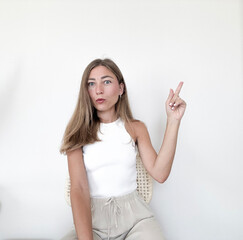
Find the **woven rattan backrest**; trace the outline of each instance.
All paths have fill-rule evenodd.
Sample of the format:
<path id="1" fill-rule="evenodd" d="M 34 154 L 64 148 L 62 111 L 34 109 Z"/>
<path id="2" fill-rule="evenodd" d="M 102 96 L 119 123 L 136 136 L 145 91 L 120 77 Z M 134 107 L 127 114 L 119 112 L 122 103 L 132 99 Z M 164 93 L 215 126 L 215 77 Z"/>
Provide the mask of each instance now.
<path id="1" fill-rule="evenodd" d="M 152 197 L 153 185 L 152 177 L 149 175 L 143 164 L 139 155 L 138 153 L 137 156 L 136 160 L 137 178 L 137 189 L 138 193 L 142 196 L 147 203 L 149 203 Z M 66 179 L 65 190 L 65 198 L 69 206 L 70 205 L 71 207 L 70 194 L 70 187 L 71 187 L 69 175 Z"/>
<path id="2" fill-rule="evenodd" d="M 149 203 L 152 197 L 153 185 L 152 177 L 149 175 L 143 164 L 139 155 L 138 153 L 137 156 L 136 160 L 137 178 L 137 189 L 138 193 L 142 196 L 147 203 Z"/>

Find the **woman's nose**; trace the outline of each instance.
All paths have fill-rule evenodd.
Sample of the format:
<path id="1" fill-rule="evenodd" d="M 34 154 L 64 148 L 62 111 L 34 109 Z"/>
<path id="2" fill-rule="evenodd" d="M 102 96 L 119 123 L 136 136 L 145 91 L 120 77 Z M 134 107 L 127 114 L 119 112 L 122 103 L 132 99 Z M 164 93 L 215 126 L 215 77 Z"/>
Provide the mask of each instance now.
<path id="1" fill-rule="evenodd" d="M 103 86 L 101 84 L 97 84 L 96 91 L 97 94 L 102 93 L 103 93 Z"/>

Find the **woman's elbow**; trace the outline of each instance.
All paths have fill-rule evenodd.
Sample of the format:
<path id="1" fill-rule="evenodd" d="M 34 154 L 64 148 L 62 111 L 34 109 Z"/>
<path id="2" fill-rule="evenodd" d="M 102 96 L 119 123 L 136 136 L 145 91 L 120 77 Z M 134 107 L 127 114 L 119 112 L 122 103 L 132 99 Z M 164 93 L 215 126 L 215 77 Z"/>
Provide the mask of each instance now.
<path id="1" fill-rule="evenodd" d="M 163 183 L 167 180 L 167 176 L 166 178 L 164 177 L 160 177 L 155 179 L 158 183 L 162 184 Z"/>

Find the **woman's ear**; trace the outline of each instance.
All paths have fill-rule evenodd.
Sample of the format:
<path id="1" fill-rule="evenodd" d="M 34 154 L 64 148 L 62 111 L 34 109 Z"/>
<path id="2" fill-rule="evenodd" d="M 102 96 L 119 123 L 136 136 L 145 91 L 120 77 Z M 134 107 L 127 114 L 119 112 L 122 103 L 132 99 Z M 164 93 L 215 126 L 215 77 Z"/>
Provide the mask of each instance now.
<path id="1" fill-rule="evenodd" d="M 124 91 L 124 85 L 125 84 L 121 83 L 119 85 L 119 94 L 122 95 Z"/>

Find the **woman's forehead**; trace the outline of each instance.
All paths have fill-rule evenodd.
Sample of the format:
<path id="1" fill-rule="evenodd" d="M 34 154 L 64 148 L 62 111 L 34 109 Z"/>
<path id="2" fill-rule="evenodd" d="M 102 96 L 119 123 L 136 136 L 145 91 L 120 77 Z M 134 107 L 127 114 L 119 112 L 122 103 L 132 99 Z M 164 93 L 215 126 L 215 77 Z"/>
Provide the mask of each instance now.
<path id="1" fill-rule="evenodd" d="M 89 78 L 89 79 L 92 78 L 100 78 L 104 76 L 109 76 L 115 79 L 116 79 L 116 78 L 115 74 L 106 67 L 104 66 L 98 66 L 94 68 L 93 68 L 90 73 Z"/>

